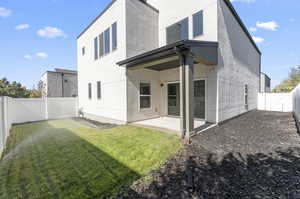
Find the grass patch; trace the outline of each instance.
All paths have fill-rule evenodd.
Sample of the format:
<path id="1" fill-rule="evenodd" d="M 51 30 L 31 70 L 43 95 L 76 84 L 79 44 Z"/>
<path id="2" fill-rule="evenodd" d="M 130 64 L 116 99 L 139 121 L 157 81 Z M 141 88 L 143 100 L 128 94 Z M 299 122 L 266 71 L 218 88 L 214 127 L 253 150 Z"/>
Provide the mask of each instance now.
<path id="1" fill-rule="evenodd" d="M 105 130 L 101 130 L 85 126 L 72 120 L 60 120 L 56 121 L 52 121 L 32 123 L 13 127 L 12 132 L 3 155 L 4 157 L 0 163 L 0 198 L 79 198 L 83 199 L 88 198 L 104 198 L 114 195 L 119 192 L 122 188 L 126 188 L 136 180 L 147 174 L 150 170 L 158 168 L 164 161 L 180 149 L 181 145 L 177 137 L 157 131 L 131 126 L 122 126 Z"/>

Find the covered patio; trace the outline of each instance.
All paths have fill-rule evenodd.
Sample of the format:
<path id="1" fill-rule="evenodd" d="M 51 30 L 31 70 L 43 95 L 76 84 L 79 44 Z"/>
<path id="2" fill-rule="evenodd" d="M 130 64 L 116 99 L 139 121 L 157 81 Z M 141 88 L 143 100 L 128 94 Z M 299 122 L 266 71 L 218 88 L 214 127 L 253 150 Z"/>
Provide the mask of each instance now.
<path id="1" fill-rule="evenodd" d="M 169 129 L 181 132 L 182 137 L 189 141 L 191 135 L 195 129 L 205 124 L 205 121 L 198 120 L 194 120 L 195 115 L 194 88 L 194 64 L 204 64 L 208 66 L 216 66 L 218 63 L 218 42 L 209 42 L 189 40 L 183 40 L 142 54 L 117 63 L 120 66 L 125 66 L 129 70 L 133 70 L 146 69 L 156 71 L 162 71 L 175 68 L 179 68 L 179 84 L 178 89 L 180 94 L 179 99 L 180 108 L 178 110 L 178 118 L 167 117 L 163 117 L 156 119 L 150 119 L 137 123 L 151 126 L 155 126 Z"/>

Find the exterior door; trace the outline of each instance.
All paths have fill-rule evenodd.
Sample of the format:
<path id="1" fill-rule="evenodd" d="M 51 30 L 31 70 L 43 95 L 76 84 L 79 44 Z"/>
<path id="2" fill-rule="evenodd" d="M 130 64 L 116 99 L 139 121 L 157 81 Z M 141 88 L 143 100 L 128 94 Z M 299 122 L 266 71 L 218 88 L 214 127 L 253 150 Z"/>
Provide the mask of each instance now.
<path id="1" fill-rule="evenodd" d="M 204 80 L 196 80 L 198 81 L 194 81 L 194 117 L 198 119 L 205 119 L 206 117 L 206 81 Z M 170 83 L 172 84 L 168 84 L 168 115 L 171 116 L 180 116 L 180 84 L 178 83 Z"/>
<path id="2" fill-rule="evenodd" d="M 179 87 L 180 89 L 180 84 L 178 83 L 170 83 L 172 84 L 168 84 L 168 115 L 171 116 L 180 116 L 180 92 Z"/>

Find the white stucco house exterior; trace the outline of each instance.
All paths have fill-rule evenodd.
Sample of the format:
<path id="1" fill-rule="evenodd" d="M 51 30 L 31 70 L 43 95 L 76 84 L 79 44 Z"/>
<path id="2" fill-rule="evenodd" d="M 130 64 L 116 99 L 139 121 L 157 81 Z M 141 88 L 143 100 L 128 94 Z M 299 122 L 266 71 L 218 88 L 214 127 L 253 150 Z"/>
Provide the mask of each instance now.
<path id="1" fill-rule="evenodd" d="M 183 137 L 189 137 L 195 128 L 195 121 L 207 122 L 216 124 L 257 108 L 257 96 L 259 92 L 261 53 L 249 33 L 245 26 L 228 0 L 187 0 L 183 1 L 175 0 L 113 0 L 107 7 L 77 38 L 78 54 L 78 85 L 79 107 L 84 113 L 87 118 L 118 123 L 128 123 L 144 121 L 153 119 L 176 118 L 178 123 L 179 129 Z"/>

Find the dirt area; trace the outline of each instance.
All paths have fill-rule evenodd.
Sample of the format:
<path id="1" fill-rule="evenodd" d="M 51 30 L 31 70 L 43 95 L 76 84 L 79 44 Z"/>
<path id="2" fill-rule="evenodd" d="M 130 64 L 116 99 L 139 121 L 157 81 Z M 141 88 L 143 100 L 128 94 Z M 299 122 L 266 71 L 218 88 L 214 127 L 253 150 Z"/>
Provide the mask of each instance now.
<path id="1" fill-rule="evenodd" d="M 186 147 L 177 155 L 168 161 L 161 169 L 154 171 L 144 180 L 132 186 L 128 192 L 119 198 L 173 198 L 191 199 L 224 198 L 281 198 L 296 199 L 300 198 L 300 138 L 297 132 L 292 114 L 288 113 L 265 112 L 261 111 L 254 111 L 229 121 L 218 127 L 209 130 L 197 136 L 193 137 L 192 144 Z"/>
<path id="2" fill-rule="evenodd" d="M 108 129 L 113 128 L 119 126 L 115 124 L 103 123 L 93 120 L 92 120 L 85 118 L 77 117 L 75 118 L 71 118 L 75 121 L 93 128 L 104 129 Z"/>

